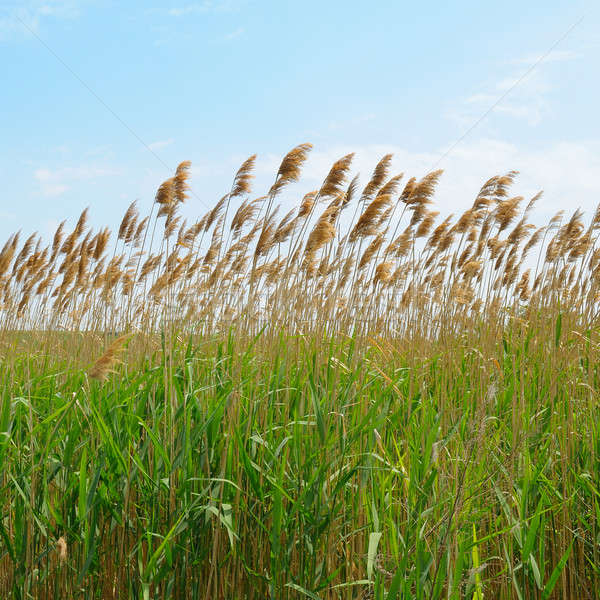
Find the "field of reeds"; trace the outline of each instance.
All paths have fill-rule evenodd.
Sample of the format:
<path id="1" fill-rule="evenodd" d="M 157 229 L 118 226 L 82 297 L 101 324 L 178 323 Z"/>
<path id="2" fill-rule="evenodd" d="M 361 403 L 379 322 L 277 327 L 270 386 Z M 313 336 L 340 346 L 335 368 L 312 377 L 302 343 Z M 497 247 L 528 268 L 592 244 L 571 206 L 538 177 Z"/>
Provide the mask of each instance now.
<path id="1" fill-rule="evenodd" d="M 304 144 L 287 153 L 266 196 L 250 195 L 254 156 L 242 164 L 227 194 L 194 224 L 180 216 L 182 203 L 198 203 L 188 188 L 189 162 L 180 163 L 174 176 L 161 184 L 147 217 L 131 204 L 117 231 L 90 229 L 85 210 L 71 232 L 61 225 L 47 247 L 39 235 L 12 235 L 0 252 L 0 598 L 281 599 L 531 599 L 600 597 L 600 441 L 599 374 L 600 215 L 558 214 L 547 223 L 535 225 L 534 199 L 513 195 L 516 172 L 490 178 L 463 215 L 440 215 L 432 203 L 440 170 L 418 180 L 390 172 L 391 156 L 383 157 L 366 183 L 351 177 L 352 154 L 338 159 L 318 190 L 307 192 L 287 214 L 279 213 L 283 189 L 298 180 L 311 145 Z"/>

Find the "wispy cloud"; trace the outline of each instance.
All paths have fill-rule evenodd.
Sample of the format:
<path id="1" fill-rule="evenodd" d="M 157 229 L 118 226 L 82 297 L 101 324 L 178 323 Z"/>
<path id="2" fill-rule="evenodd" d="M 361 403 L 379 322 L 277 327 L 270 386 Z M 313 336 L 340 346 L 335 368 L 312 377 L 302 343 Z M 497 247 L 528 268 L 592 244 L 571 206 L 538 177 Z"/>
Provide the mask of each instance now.
<path id="1" fill-rule="evenodd" d="M 148 147 L 152 150 L 158 150 L 166 147 L 174 143 L 174 139 L 170 138 L 169 139 L 156 141 L 149 144 L 148 143 Z"/>
<path id="2" fill-rule="evenodd" d="M 372 121 L 376 118 L 376 114 L 370 112 L 368 113 L 361 114 L 355 117 L 344 120 L 333 120 L 328 123 L 328 128 L 331 130 L 339 130 L 358 125 L 364 123 Z"/>
<path id="3" fill-rule="evenodd" d="M 82 2 L 74 0 L 31 0 L 27 2 L 15 2 L 3 4 L 0 8 L 0 41 L 4 41 L 29 34 L 28 30 L 38 33 L 43 21 L 51 18 L 56 19 L 74 19 L 80 15 Z"/>
<path id="4" fill-rule="evenodd" d="M 493 105 L 493 113 L 507 116 L 525 121 L 530 126 L 538 125 L 547 115 L 551 114 L 551 108 L 546 96 L 553 88 L 538 73 L 534 72 L 519 82 L 524 73 L 501 79 L 485 91 L 474 94 L 466 98 L 463 105 L 455 114 L 455 118 L 463 127 L 469 125 Z M 509 90 L 509 94 L 498 103 L 499 98 Z"/>
<path id="5" fill-rule="evenodd" d="M 227 12 L 235 9 L 238 3 L 232 0 L 204 0 L 201 2 L 196 2 L 169 9 L 168 14 L 174 17 L 180 17 L 188 15 L 203 14 L 210 12 Z"/>
<path id="6" fill-rule="evenodd" d="M 175 7 L 169 10 L 168 14 L 175 17 L 179 17 L 192 14 L 198 14 L 208 12 L 211 8 L 212 2 L 207 0 L 200 3 L 194 3 L 179 7 Z"/>
<path id="7" fill-rule="evenodd" d="M 84 181 L 91 182 L 102 177 L 113 176 L 121 174 L 118 170 L 109 168 L 83 165 L 82 166 L 72 167 L 51 168 L 45 167 L 39 168 L 34 171 L 33 176 L 38 183 L 41 194 L 46 197 L 58 197 L 70 189 L 73 184 Z"/>
<path id="8" fill-rule="evenodd" d="M 549 99 L 549 94 L 556 85 L 544 67 L 547 64 L 579 59 L 580 54 L 570 50 L 549 52 L 540 62 L 542 55 L 531 54 L 507 62 L 511 65 L 511 72 L 484 86 L 483 89 L 465 98 L 461 105 L 447 112 L 447 116 L 463 127 L 469 126 L 492 107 L 493 113 L 520 120 L 531 126 L 539 125 L 542 121 L 552 114 L 552 108 Z"/>
<path id="9" fill-rule="evenodd" d="M 244 27 L 240 27 L 227 34 L 223 37 L 224 41 L 230 41 L 241 36 L 245 31 Z"/>
<path id="10" fill-rule="evenodd" d="M 561 62 L 573 60 L 582 57 L 580 53 L 570 50 L 554 50 L 544 55 L 540 54 L 531 54 L 508 61 L 512 64 L 527 65 L 532 65 L 538 62 L 542 58 L 542 63 Z"/>

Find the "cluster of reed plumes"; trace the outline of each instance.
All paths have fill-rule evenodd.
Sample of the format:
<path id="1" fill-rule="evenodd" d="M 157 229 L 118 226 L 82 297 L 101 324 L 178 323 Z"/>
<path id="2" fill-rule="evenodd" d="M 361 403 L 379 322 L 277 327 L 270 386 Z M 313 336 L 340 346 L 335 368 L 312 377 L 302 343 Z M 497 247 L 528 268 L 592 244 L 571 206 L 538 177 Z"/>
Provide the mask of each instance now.
<path id="1" fill-rule="evenodd" d="M 334 164 L 319 189 L 306 194 L 295 208 L 280 217 L 277 199 L 287 184 L 298 180 L 311 146 L 303 143 L 283 158 L 275 180 L 266 196 L 253 198 L 249 195 L 255 156 L 248 158 L 237 171 L 230 192 L 193 225 L 183 220 L 177 211 L 188 198 L 189 162 L 180 163 L 174 176 L 160 184 L 150 215 L 142 218 L 135 203 L 128 208 L 112 244 L 109 228 L 95 232 L 86 228 L 87 208 L 69 234 L 61 223 L 47 248 L 35 233 L 20 246 L 19 233 L 11 236 L 0 253 L 1 310 L 5 329 L 155 330 L 168 322 L 207 333 L 233 325 L 256 331 L 266 323 L 288 326 L 292 330 L 304 330 L 315 324 L 343 331 L 360 330 L 436 335 L 443 324 L 457 325 L 476 314 L 497 320 L 501 310 L 525 305 L 539 309 L 549 305 L 575 306 L 583 317 L 593 316 L 600 274 L 600 250 L 595 249 L 600 210 L 586 229 L 579 211 L 565 219 L 559 213 L 546 225 L 538 228 L 527 222 L 539 194 L 529 201 L 509 194 L 515 171 L 487 180 L 469 209 L 460 216 L 443 218 L 430 206 L 441 170 L 403 182 L 402 174 L 389 176 L 391 155 L 383 156 L 361 192 L 357 175 L 348 182 L 353 155 L 344 156 Z M 537 247 L 538 260 L 527 259 Z"/>

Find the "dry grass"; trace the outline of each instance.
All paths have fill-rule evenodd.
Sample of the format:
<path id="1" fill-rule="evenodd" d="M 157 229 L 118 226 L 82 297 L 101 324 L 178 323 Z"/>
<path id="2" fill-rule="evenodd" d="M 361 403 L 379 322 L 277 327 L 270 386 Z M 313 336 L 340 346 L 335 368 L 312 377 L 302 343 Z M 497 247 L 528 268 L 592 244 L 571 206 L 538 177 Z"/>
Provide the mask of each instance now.
<path id="1" fill-rule="evenodd" d="M 230 191 L 203 217 L 191 226 L 176 214 L 187 197 L 189 162 L 181 163 L 174 176 L 161 184 L 156 195 L 156 211 L 141 219 L 135 202 L 127 209 L 112 246 L 108 229 L 95 232 L 86 227 L 87 209 L 68 235 L 61 223 L 50 246 L 44 247 L 41 238 L 33 233 L 20 247 L 18 234 L 11 236 L 0 253 L 0 275 L 3 329 L 57 329 L 96 331 L 137 329 L 153 332 L 166 322 L 204 333 L 221 331 L 232 325 L 254 333 L 266 325 L 293 330 L 315 326 L 345 332 L 359 330 L 394 335 L 438 336 L 447 323 L 454 329 L 474 317 L 497 319 L 496 307 L 529 312 L 559 305 L 576 308 L 584 320 L 593 317 L 598 287 L 598 258 L 595 248 L 599 215 L 585 228 L 579 212 L 564 220 L 560 215 L 540 229 L 527 222 L 535 197 L 526 207 L 522 196 L 509 197 L 515 173 L 490 178 L 465 214 L 440 220 L 439 212 L 429 209 L 441 171 L 432 172 L 418 181 L 410 179 L 399 194 L 401 175 L 387 178 L 391 156 L 384 156 L 357 200 L 352 199 L 358 183 L 355 177 L 345 189 L 353 154 L 336 161 L 319 190 L 306 195 L 297 208 L 278 220 L 277 196 L 288 183 L 297 180 L 311 145 L 304 144 L 287 153 L 267 196 L 248 199 L 255 155 L 244 162 L 235 177 Z M 527 257 L 537 250 L 537 263 Z"/>

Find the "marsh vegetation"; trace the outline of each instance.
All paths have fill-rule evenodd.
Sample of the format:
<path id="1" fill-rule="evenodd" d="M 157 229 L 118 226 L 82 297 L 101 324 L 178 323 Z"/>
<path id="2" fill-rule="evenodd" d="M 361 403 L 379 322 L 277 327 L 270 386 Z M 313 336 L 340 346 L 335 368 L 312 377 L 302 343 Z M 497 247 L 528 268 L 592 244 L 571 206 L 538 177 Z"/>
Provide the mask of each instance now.
<path id="1" fill-rule="evenodd" d="M 390 173 L 391 156 L 383 157 L 364 187 L 351 174 L 352 154 L 337 160 L 318 190 L 308 192 L 284 215 L 278 205 L 284 188 L 298 179 L 311 145 L 303 144 L 288 152 L 264 197 L 249 194 L 255 156 L 242 164 L 228 193 L 196 222 L 188 223 L 179 215 L 182 204 L 189 201 L 187 161 L 160 186 L 148 217 L 131 204 L 113 237 L 109 229 L 91 230 L 85 210 L 71 232 L 61 225 L 47 247 L 38 235 L 13 235 L 0 251 L 0 341 L 2 392 L 0 415 L 0 595 L 17 598 L 436 598 L 595 598 L 599 588 L 600 453 L 598 296 L 600 292 L 599 215 L 558 214 L 545 224 L 532 226 L 536 200 L 513 195 L 515 172 L 490 178 L 463 215 L 440 215 L 432 203 L 440 170 L 417 179 Z"/>

